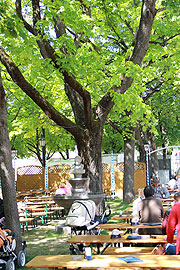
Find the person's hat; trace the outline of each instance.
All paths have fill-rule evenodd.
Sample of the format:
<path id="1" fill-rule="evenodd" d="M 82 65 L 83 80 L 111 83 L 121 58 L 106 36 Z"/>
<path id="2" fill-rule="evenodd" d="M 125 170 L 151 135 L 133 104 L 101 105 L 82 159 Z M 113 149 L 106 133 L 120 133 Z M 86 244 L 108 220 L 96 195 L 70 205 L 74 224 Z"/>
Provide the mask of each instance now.
<path id="1" fill-rule="evenodd" d="M 120 230 L 118 229 L 114 229 L 112 230 L 111 239 L 116 238 L 121 238 Z"/>
<path id="2" fill-rule="evenodd" d="M 153 184 L 159 184 L 160 183 L 160 179 L 157 177 L 153 177 L 151 180 L 151 184 L 155 185 Z"/>

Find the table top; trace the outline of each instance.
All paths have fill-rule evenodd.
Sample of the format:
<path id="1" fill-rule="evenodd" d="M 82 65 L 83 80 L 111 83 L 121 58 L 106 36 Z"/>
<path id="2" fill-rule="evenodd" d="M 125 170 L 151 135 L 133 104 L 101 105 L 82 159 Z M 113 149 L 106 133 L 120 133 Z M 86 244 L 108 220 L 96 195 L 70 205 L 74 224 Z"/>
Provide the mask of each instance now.
<path id="1" fill-rule="evenodd" d="M 152 225 L 146 224 L 148 223 L 143 224 L 143 223 L 138 225 L 137 223 L 137 225 L 133 225 L 126 223 L 117 223 L 111 224 L 108 223 L 104 224 L 99 224 L 97 227 L 97 228 L 102 229 L 106 229 L 110 230 L 117 229 L 129 229 L 144 228 L 142 229 L 147 228 L 162 228 L 162 224 Z"/>
<path id="2" fill-rule="evenodd" d="M 42 201 L 36 202 L 37 201 L 32 202 L 29 202 L 29 201 L 25 204 L 28 205 L 52 205 L 56 203 L 53 201 Z"/>
<path id="3" fill-rule="evenodd" d="M 49 196 L 44 196 L 46 197 L 32 197 L 28 198 L 28 201 L 33 201 L 31 202 L 36 201 L 53 201 L 53 198 Z"/>
<path id="4" fill-rule="evenodd" d="M 160 198 L 161 201 L 165 202 L 174 201 L 174 198 L 172 197 L 168 198 Z"/>
<path id="5" fill-rule="evenodd" d="M 82 257 L 77 255 L 44 255 L 40 256 L 37 256 L 27 263 L 25 267 L 28 268 L 47 268 L 45 267 L 52 268 L 60 268 L 64 267 L 72 269 L 84 268 L 106 268 L 104 269 L 126 267 L 130 268 L 134 267 L 149 268 L 165 267 L 166 268 L 180 269 L 180 256 L 172 255 L 135 255 L 135 257 L 141 259 L 141 262 L 133 262 L 127 263 L 120 258 L 125 256 L 119 255 L 93 255 L 92 260 L 88 261 Z"/>
<path id="6" fill-rule="evenodd" d="M 166 235 L 157 235 L 153 236 L 141 235 L 141 237 L 141 239 L 127 239 L 127 236 L 140 236 L 140 235 L 136 234 L 125 234 L 127 235 L 122 235 L 121 238 L 117 238 L 111 239 L 111 236 L 109 235 L 78 235 L 74 236 L 66 241 L 69 243 L 83 243 L 87 245 L 89 245 L 92 243 L 97 243 L 95 244 L 102 243 L 156 243 L 154 244 L 162 243 L 166 243 Z M 176 239 L 176 236 L 173 238 Z M 156 238 L 153 238 L 154 237 Z"/>

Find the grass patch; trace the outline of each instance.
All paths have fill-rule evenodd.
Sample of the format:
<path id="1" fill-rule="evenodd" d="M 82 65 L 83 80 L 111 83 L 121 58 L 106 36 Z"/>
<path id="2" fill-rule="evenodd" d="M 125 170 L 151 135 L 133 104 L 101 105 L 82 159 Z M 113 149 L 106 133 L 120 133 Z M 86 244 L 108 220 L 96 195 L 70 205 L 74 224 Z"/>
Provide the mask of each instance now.
<path id="1" fill-rule="evenodd" d="M 125 203 L 121 200 L 123 199 L 116 198 L 115 199 L 111 199 L 111 201 L 107 203 L 110 205 L 111 210 L 111 214 L 109 218 L 108 217 L 108 222 L 111 223 L 118 223 L 119 221 L 118 219 L 110 219 L 115 215 L 119 215 L 119 212 L 122 211 L 122 212 L 128 207 L 128 203 Z M 122 223 L 123 221 L 123 220 L 121 221 Z"/>

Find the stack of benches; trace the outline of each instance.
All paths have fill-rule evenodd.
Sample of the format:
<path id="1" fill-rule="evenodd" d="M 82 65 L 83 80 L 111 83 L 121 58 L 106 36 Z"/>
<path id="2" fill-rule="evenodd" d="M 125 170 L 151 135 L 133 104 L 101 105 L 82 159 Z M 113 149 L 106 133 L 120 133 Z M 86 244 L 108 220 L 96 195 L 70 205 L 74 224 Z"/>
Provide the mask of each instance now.
<path id="1" fill-rule="evenodd" d="M 64 215 L 64 208 L 57 205 L 56 204 L 50 196 L 36 196 L 38 197 L 31 196 L 27 196 L 27 195 L 22 199 L 18 199 L 18 203 L 19 213 L 21 228 L 24 230 L 28 230 L 29 226 L 34 227 L 36 227 L 38 223 L 44 224 L 53 219 L 58 219 Z"/>

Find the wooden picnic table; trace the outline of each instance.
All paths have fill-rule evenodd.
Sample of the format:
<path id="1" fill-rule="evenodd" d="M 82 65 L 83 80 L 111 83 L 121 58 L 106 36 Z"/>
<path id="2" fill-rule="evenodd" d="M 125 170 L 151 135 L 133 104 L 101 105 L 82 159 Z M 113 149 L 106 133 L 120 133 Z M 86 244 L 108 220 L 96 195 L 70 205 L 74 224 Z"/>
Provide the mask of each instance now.
<path id="1" fill-rule="evenodd" d="M 30 261 L 24 266 L 27 268 L 43 268 L 56 269 L 60 268 L 71 269 L 99 269 L 97 268 L 104 269 L 118 269 L 126 267 L 129 268 L 127 269 L 136 267 L 144 269 L 160 268 L 173 269 L 180 269 L 180 256 L 172 255 L 137 255 L 134 257 L 141 259 L 141 262 L 133 262 L 127 263 L 119 258 L 125 256 L 119 255 L 93 255 L 92 260 L 88 261 L 81 256 L 77 255 L 40 255 L 42 256 L 37 256 Z"/>
<path id="2" fill-rule="evenodd" d="M 126 223 L 115 223 L 109 224 L 111 223 L 107 223 L 105 224 L 100 224 L 96 227 L 99 229 L 106 229 L 110 230 L 117 229 L 123 230 L 124 228 L 124 230 L 129 229 L 148 228 L 152 228 L 150 229 L 157 228 L 162 228 L 162 223 L 160 224 L 161 223 L 154 225 L 152 225 L 147 223 L 143 224 L 144 223 L 133 225 Z"/>
<path id="3" fill-rule="evenodd" d="M 96 244 L 96 254 L 102 255 L 107 249 L 110 245 L 115 244 L 121 244 L 119 243 L 131 245 L 132 244 L 163 244 L 167 242 L 166 240 L 166 236 L 164 235 L 141 235 L 141 236 L 137 234 L 127 234 L 125 235 L 121 235 L 123 236 L 117 238 L 113 238 L 112 239 L 110 235 L 78 235 L 74 236 L 67 241 L 68 243 L 73 244 L 82 243 L 86 246 L 91 246 L 92 248 L 92 245 Z M 105 244 L 102 250 L 101 249 L 101 244 Z M 175 236 L 174 241 L 176 241 L 176 237 Z M 128 237 L 132 237 L 129 240 Z M 137 237 L 142 237 L 138 239 Z"/>

